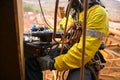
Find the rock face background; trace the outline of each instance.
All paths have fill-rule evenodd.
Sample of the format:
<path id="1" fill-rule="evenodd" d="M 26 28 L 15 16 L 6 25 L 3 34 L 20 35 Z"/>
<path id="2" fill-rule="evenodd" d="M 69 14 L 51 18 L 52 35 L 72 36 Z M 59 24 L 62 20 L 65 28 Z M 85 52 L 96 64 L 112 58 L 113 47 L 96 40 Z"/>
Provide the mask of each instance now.
<path id="1" fill-rule="evenodd" d="M 110 20 L 114 21 L 117 22 L 115 21 L 119 22 L 120 22 L 120 0 L 101 0 L 106 7 L 107 10 L 109 15 Z"/>
<path id="2" fill-rule="evenodd" d="M 110 18 L 110 20 L 115 21 L 119 22 L 118 21 L 120 22 L 120 0 L 101 0 L 106 7 L 107 10 Z M 49 9 L 49 10 L 53 10 L 54 5 L 56 0 L 40 0 L 43 7 L 45 7 Z M 22 1 L 26 3 L 33 4 L 34 6 L 38 5 L 38 0 L 24 0 Z M 66 6 L 67 0 L 59 0 L 60 4 L 59 2 L 59 5 Z"/>

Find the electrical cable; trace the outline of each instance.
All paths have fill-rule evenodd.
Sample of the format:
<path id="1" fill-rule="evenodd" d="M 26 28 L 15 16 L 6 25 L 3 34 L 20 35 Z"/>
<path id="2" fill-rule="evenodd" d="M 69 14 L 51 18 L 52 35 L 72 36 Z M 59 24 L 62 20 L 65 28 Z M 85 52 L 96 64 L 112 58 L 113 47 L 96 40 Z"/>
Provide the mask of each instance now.
<path id="1" fill-rule="evenodd" d="M 42 1 L 38 0 L 40 9 L 41 9 L 41 12 L 43 16 L 43 18 L 48 27 L 51 27 L 49 28 L 53 29 L 48 23 L 46 19 L 42 8 L 41 2 Z"/>

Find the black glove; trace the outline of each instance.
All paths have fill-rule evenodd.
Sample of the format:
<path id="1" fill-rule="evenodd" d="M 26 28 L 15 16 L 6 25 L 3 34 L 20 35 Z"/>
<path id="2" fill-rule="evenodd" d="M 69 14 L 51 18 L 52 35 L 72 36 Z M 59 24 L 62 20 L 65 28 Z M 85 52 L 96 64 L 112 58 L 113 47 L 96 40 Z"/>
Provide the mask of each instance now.
<path id="1" fill-rule="evenodd" d="M 38 57 L 37 59 L 39 63 L 42 70 L 50 70 L 48 69 L 52 70 L 55 69 L 54 66 L 54 64 L 55 60 L 51 59 L 49 55 L 42 57 Z"/>

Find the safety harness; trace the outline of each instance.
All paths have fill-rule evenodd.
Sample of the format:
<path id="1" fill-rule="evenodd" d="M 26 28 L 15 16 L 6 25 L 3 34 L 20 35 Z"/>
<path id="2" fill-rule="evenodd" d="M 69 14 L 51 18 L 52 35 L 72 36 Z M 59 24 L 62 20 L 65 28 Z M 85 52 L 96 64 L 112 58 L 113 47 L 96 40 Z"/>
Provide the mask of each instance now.
<path id="1" fill-rule="evenodd" d="M 106 61 L 103 56 L 100 52 L 99 50 L 104 49 L 103 45 L 104 47 L 104 43 L 102 43 L 99 49 L 96 53 L 93 59 L 90 59 L 92 60 L 88 62 L 85 66 L 86 67 L 91 71 L 91 74 L 93 78 L 93 80 L 98 80 L 99 78 L 99 71 L 104 68 L 104 66 L 106 62 Z"/>

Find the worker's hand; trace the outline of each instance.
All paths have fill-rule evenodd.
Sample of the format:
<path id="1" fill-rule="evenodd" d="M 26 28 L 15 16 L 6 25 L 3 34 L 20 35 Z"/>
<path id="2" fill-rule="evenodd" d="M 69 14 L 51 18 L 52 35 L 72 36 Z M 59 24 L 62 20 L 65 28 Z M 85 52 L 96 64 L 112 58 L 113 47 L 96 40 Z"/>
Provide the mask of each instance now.
<path id="1" fill-rule="evenodd" d="M 53 70 L 54 68 L 54 62 L 56 62 L 52 59 L 51 59 L 49 55 L 48 55 L 44 57 L 38 57 L 37 59 L 39 63 L 42 70 Z"/>

